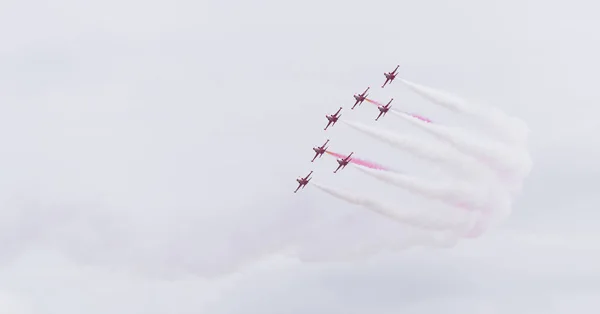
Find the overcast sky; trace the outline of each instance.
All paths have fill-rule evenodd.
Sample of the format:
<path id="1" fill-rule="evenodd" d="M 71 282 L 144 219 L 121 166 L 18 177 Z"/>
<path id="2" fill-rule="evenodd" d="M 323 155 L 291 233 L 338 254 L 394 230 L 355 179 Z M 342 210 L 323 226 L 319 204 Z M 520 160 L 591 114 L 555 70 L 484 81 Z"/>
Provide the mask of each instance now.
<path id="1" fill-rule="evenodd" d="M 491 2 L 470 0 L 376 1 L 153 1 L 6 1 L 0 4 L 0 312 L 17 314 L 178 313 L 240 314 L 245 313 L 404 313 L 413 314 L 596 313 L 600 305 L 600 233 L 598 229 L 600 196 L 594 196 L 600 175 L 597 77 L 600 73 L 599 6 L 591 1 L 508 0 Z M 529 148 L 535 164 L 507 222 L 478 239 L 460 241 L 455 247 L 396 250 L 411 232 L 406 227 L 332 198 L 309 186 L 295 195 L 295 178 L 315 169 L 315 181 L 377 196 L 394 191 L 398 199 L 411 199 L 406 191 L 375 189 L 351 168 L 332 176 L 335 163 L 326 156 L 311 165 L 312 147 L 331 137 L 333 149 L 404 168 L 427 170 L 422 165 L 339 124 L 324 133 L 325 115 L 353 104 L 351 95 L 371 86 L 374 99 L 396 98 L 397 106 L 443 121 L 457 121 L 455 115 L 414 95 L 397 81 L 382 91 L 383 73 L 400 64 L 400 77 L 489 103 L 529 123 Z M 350 117 L 364 122 L 373 120 L 378 112 L 365 103 Z M 303 261 L 278 254 L 292 244 L 299 245 Z M 408 132 L 415 132 L 388 115 L 380 125 Z"/>

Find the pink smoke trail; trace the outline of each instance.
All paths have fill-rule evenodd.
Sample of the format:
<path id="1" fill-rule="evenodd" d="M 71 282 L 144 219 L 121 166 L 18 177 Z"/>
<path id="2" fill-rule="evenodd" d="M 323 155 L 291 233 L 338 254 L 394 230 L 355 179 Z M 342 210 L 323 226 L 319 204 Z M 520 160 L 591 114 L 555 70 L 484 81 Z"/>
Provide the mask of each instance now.
<path id="1" fill-rule="evenodd" d="M 381 165 L 368 161 L 357 158 L 353 155 L 350 159 L 350 163 L 352 163 L 373 169 L 389 171 L 390 169 Z M 347 157 L 347 155 L 336 153 L 328 150 L 325 152 L 331 155 L 342 159 Z"/>
<path id="2" fill-rule="evenodd" d="M 421 120 L 428 123 L 434 123 L 429 119 L 420 115 L 403 111 L 392 109 L 394 111 L 400 112 L 411 116 Z"/>
<path id="3" fill-rule="evenodd" d="M 423 121 L 429 123 L 433 123 L 433 121 L 427 118 L 420 115 L 403 111 L 394 109 L 391 110 L 394 111 L 406 114 Z M 374 104 L 378 106 L 384 106 L 384 105 L 374 100 L 367 98 L 365 100 L 370 103 Z"/>

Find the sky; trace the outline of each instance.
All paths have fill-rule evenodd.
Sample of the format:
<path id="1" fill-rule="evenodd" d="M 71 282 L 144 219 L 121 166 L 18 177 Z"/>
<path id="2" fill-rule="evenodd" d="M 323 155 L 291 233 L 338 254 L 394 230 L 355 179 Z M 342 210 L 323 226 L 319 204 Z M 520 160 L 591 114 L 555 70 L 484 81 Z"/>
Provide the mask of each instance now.
<path id="1" fill-rule="evenodd" d="M 597 112 L 596 74 L 600 72 L 600 39 L 596 36 L 598 4 L 581 0 L 565 2 L 532 0 L 487 2 L 470 0 L 444 1 L 225 1 L 7 1 L 0 2 L 0 249 L 0 312 L 13 314 L 80 313 L 207 313 L 216 314 L 265 313 L 391 313 L 532 314 L 595 313 L 600 304 L 600 237 L 595 184 L 600 176 Z M 534 163 L 507 221 L 476 239 L 465 239 L 449 247 L 403 247 L 413 234 L 409 228 L 325 194 L 310 186 L 294 195 L 295 178 L 313 170 L 317 182 L 369 195 L 394 196 L 399 205 L 424 206 L 419 199 L 402 190 L 376 186 L 352 168 L 333 175 L 334 160 L 327 155 L 311 165 L 312 148 L 330 138 L 333 149 L 404 169 L 430 171 L 426 165 L 359 135 L 340 123 L 325 133 L 326 115 L 344 106 L 343 116 L 371 124 L 378 112 L 367 103 L 351 114 L 352 95 L 371 85 L 373 97 L 384 100 L 394 96 L 396 106 L 466 128 L 469 122 L 415 95 L 397 81 L 382 90 L 383 74 L 399 64 L 402 78 L 487 103 L 525 121 L 530 128 L 529 149 Z M 379 124 L 411 135 L 418 132 L 388 115 Z M 297 255 L 285 254 L 293 247 Z"/>

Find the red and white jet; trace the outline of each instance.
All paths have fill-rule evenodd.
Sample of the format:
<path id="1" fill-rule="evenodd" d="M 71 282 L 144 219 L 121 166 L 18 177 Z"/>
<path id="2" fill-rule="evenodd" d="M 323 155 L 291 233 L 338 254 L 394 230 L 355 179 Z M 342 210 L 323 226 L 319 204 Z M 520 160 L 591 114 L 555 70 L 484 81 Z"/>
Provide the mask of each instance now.
<path id="1" fill-rule="evenodd" d="M 352 111 L 357 104 L 360 106 L 364 100 L 365 100 L 368 95 L 367 92 L 370 88 L 369 86 L 362 94 L 355 94 L 354 97 L 356 101 L 352 108 L 351 107 Z"/>
<path id="2" fill-rule="evenodd" d="M 351 158 L 350 158 L 353 153 L 353 152 L 346 157 L 342 159 L 343 158 L 338 158 L 337 161 L 339 165 L 337 169 L 333 172 L 336 173 L 341 168 L 343 169 L 351 160 Z"/>
<path id="3" fill-rule="evenodd" d="M 298 188 L 293 192 L 296 193 L 301 187 L 304 188 L 309 182 L 312 178 L 309 178 L 313 171 L 309 171 L 311 172 L 305 177 L 304 178 L 300 177 L 295 180 L 299 183 L 299 184 Z"/>
<path id="4" fill-rule="evenodd" d="M 379 115 L 378 116 L 375 120 L 376 121 L 383 115 L 384 117 L 387 112 L 388 112 L 391 107 L 391 105 L 390 105 L 393 100 L 393 97 L 385 106 L 379 105 L 378 108 L 380 111 Z"/>
<path id="5" fill-rule="evenodd" d="M 327 139 L 325 143 L 322 146 L 318 147 L 313 147 L 313 149 L 315 152 L 316 153 L 314 157 L 311 161 L 312 163 L 318 157 L 322 157 L 323 153 L 329 148 L 324 146 L 329 142 L 329 139 Z"/>
<path id="6" fill-rule="evenodd" d="M 382 89 L 389 81 L 390 85 L 395 78 L 397 74 L 396 72 L 399 67 L 399 65 L 398 64 L 394 71 L 388 73 L 384 73 L 386 80 L 382 86 Z"/>
<path id="7" fill-rule="evenodd" d="M 327 118 L 329 122 L 328 123 L 324 130 L 328 130 L 327 129 L 331 124 L 333 127 L 338 120 L 341 115 L 340 112 L 342 109 L 342 107 L 340 107 L 338 111 L 333 115 L 326 115 L 326 119 Z"/>

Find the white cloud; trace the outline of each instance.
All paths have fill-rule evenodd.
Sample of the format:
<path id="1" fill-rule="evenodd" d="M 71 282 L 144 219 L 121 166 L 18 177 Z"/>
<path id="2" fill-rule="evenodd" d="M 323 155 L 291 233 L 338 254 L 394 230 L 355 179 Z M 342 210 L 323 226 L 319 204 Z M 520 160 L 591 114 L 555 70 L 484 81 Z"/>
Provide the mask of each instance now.
<path id="1" fill-rule="evenodd" d="M 22 256 L 13 264 L 0 271 L 0 287 L 7 291 L 14 291 L 14 295 L 4 294 L 4 302 L 15 306 L 24 301 L 13 296 L 25 295 L 32 301 L 23 313 L 52 313 L 59 309 L 70 313 L 85 310 L 90 313 L 104 313 L 108 311 L 120 311 L 154 313 L 194 313 L 199 311 L 222 314 L 248 311 L 266 313 L 321 311 L 360 313 L 368 312 L 389 313 L 400 311 L 413 314 L 436 313 L 444 309 L 451 313 L 565 313 L 577 307 L 580 313 L 592 313 L 592 309 L 598 306 L 595 289 L 598 278 L 598 246 L 587 246 L 583 249 L 573 249 L 571 244 L 581 242 L 576 238 L 566 237 L 559 241 L 552 236 L 542 241 L 518 233 L 510 232 L 488 237 L 490 239 L 466 243 L 454 249 L 437 251 L 415 249 L 396 254 L 387 254 L 366 262 L 344 263 L 301 263 L 288 258 L 272 257 L 229 278 L 212 281 L 191 275 L 168 279 L 161 276 L 147 276 L 103 266 L 83 266 L 49 250 L 36 250 Z"/>
<path id="2" fill-rule="evenodd" d="M 0 290 L 0 312 L 8 314 L 29 314 L 33 313 L 29 304 L 27 303 L 21 298 L 11 293 L 4 291 Z"/>
<path id="3" fill-rule="evenodd" d="M 219 284 L 208 285 L 212 282 L 193 276 L 171 280 L 134 275 L 129 271 L 124 272 L 111 268 L 81 265 L 49 250 L 35 250 L 30 253 L 21 256 L 13 266 L 4 269 L 0 274 L 3 286 L 31 297 L 35 313 L 53 313 L 59 310 L 69 313 L 84 311 L 91 313 L 105 313 L 109 311 L 125 311 L 133 313 L 143 312 L 150 313 L 165 313 L 176 309 L 178 313 L 195 313 L 219 294 Z M 19 300 L 12 297 L 7 297 L 7 303 Z"/>

